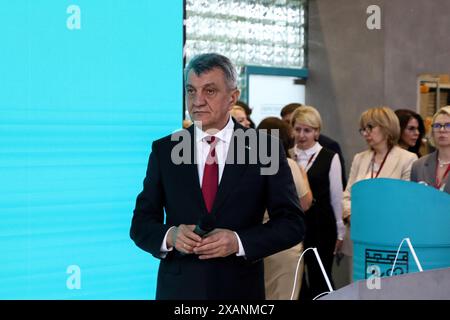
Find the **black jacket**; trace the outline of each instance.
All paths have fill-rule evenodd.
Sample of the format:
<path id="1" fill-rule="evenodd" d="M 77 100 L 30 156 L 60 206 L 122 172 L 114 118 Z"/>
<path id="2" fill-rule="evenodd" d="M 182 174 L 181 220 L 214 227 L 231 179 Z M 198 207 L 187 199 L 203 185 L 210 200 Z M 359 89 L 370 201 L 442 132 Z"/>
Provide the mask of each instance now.
<path id="1" fill-rule="evenodd" d="M 158 275 L 156 299 L 264 299 L 264 278 L 262 258 L 293 246 L 303 240 L 304 234 L 303 216 L 290 169 L 281 143 L 276 138 L 265 135 L 264 139 L 279 145 L 276 156 L 279 161 L 279 171 L 273 175 L 261 175 L 261 170 L 264 166 L 259 159 L 256 163 L 234 164 L 226 164 L 220 183 L 211 214 L 216 215 L 216 227 L 229 229 L 236 232 L 240 238 L 247 257 L 238 257 L 234 254 L 227 257 L 200 261 L 195 254 L 182 255 L 175 250 L 168 253 L 167 258 L 161 259 Z M 156 258 L 160 258 L 160 247 L 167 230 L 172 226 L 182 224 L 196 224 L 202 216 L 208 214 L 202 196 L 196 163 L 176 165 L 171 160 L 171 151 L 177 143 L 168 136 L 153 143 L 143 190 L 137 198 L 130 234 L 137 246 L 150 253 Z M 262 224 L 264 213 L 267 207 L 271 219 L 267 224 Z M 181 132 L 193 138 L 194 125 Z M 241 150 L 235 150 L 234 156 L 246 152 L 248 157 L 249 148 L 242 146 Z M 237 129 L 245 129 L 235 122 L 233 141 Z M 191 153 L 191 160 L 194 159 L 194 146 L 192 142 Z"/>

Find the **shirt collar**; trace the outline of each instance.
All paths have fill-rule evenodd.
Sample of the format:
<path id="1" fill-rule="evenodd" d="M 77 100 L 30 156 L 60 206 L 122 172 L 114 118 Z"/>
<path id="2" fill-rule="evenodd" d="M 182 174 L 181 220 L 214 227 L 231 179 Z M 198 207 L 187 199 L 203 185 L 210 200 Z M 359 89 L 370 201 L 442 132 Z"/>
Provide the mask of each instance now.
<path id="1" fill-rule="evenodd" d="M 311 148 L 304 150 L 299 149 L 296 145 L 294 148 L 294 153 L 298 156 L 310 156 L 316 153 L 321 150 L 321 146 L 317 141 Z"/>
<path id="2" fill-rule="evenodd" d="M 232 119 L 231 114 L 225 127 L 212 136 L 214 136 L 221 141 L 228 143 L 230 143 L 233 134 L 234 128 L 234 123 Z M 200 142 L 206 137 L 212 135 L 207 133 L 195 126 L 195 130 L 196 142 Z"/>

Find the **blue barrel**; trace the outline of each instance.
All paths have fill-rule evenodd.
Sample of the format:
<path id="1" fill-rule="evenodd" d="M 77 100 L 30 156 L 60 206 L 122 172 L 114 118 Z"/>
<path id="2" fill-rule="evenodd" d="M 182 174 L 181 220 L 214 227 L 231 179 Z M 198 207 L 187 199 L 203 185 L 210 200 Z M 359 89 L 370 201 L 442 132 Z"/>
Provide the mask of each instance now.
<path id="1" fill-rule="evenodd" d="M 450 267 L 450 195 L 427 186 L 413 182 L 391 179 L 380 178 L 363 180 L 352 186 L 352 201 L 351 238 L 354 244 L 353 275 L 354 281 L 369 278 L 375 269 L 382 276 L 389 275 L 395 258 L 398 247 L 403 239 L 408 237 L 411 241 L 421 265 L 424 271 L 433 269 Z M 419 271 L 412 255 L 406 242 L 404 242 L 397 260 L 393 275 L 415 272 Z"/>

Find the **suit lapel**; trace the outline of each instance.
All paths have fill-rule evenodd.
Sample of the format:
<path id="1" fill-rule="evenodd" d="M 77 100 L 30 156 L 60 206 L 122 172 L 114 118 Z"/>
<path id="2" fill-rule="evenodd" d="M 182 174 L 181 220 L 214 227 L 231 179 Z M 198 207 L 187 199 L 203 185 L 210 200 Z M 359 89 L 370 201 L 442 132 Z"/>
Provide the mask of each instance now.
<path id="1" fill-rule="evenodd" d="M 223 203 L 229 194 L 239 182 L 247 166 L 246 164 L 237 164 L 237 152 L 242 152 L 242 150 L 236 150 L 237 144 L 230 143 L 230 148 L 235 146 L 235 152 L 231 152 L 228 150 L 226 163 L 224 169 L 213 206 L 211 214 L 215 214 Z M 195 128 L 193 124 L 187 129 L 191 136 L 191 162 L 187 166 L 186 173 L 188 181 L 193 181 L 193 187 L 190 191 L 194 199 L 199 202 L 203 210 L 203 214 L 208 214 L 200 185 L 198 173 L 198 168 L 196 154 L 196 143 L 194 134 Z M 248 150 L 248 143 L 246 143 L 246 147 L 244 152 L 246 152 L 246 159 L 249 159 Z M 234 130 L 244 128 L 235 122 Z M 235 134 L 232 135 L 232 142 L 236 139 Z"/>
<path id="2" fill-rule="evenodd" d="M 373 155 L 373 151 L 370 151 L 366 153 L 365 154 L 361 159 L 360 168 L 362 168 L 363 170 L 360 169 L 359 172 L 360 172 L 359 180 L 365 179 L 368 174 L 370 178 L 371 162 Z"/>
<path id="3" fill-rule="evenodd" d="M 198 170 L 196 150 L 196 144 L 194 131 L 196 126 L 192 125 L 187 129 L 189 131 L 191 139 L 191 159 L 190 163 L 185 167 L 187 167 L 185 172 L 187 175 L 186 181 L 193 181 L 193 187 L 189 190 L 192 194 L 194 200 L 198 202 L 200 206 L 203 210 L 205 215 L 207 213 L 207 209 L 204 201 L 199 179 Z"/>
<path id="4" fill-rule="evenodd" d="M 420 179 L 427 182 L 429 181 L 435 183 L 436 176 L 437 156 L 437 151 L 435 151 L 429 155 L 424 163 L 423 175 L 423 179 Z M 450 178 L 447 178 L 446 183 L 444 188 L 444 192 L 449 193 L 450 193 Z"/>
<path id="5" fill-rule="evenodd" d="M 422 180 L 425 181 L 435 181 L 436 167 L 437 163 L 436 162 L 436 156 L 437 158 L 436 152 L 433 152 L 426 160 L 424 164 L 424 169 L 423 174 L 424 176 Z"/>
<path id="6" fill-rule="evenodd" d="M 385 162 L 379 176 L 380 177 L 390 178 L 395 177 L 394 172 L 398 164 L 399 159 L 397 155 L 398 151 L 398 147 L 394 146 L 390 151 L 386 158 Z"/>
<path id="7" fill-rule="evenodd" d="M 235 187 L 235 185 L 239 183 L 240 179 L 243 175 L 245 170 L 247 167 L 247 160 L 244 165 L 237 162 L 239 152 L 245 152 L 245 159 L 249 159 L 249 149 L 248 142 L 246 142 L 244 150 L 237 150 L 238 144 L 236 142 L 236 138 L 235 133 L 233 133 L 227 155 L 227 159 L 219 186 L 213 206 L 212 213 L 216 214 L 216 213 L 225 200 L 229 194 Z M 235 122 L 234 132 L 239 128 L 244 129 Z M 231 148 L 234 148 L 234 152 L 230 152 Z"/>

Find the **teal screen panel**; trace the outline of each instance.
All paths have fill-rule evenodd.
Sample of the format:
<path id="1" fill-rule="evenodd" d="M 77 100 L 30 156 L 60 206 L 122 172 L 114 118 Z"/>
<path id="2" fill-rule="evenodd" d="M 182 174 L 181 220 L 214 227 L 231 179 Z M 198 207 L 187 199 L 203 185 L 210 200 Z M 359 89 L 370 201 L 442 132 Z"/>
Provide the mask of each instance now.
<path id="1" fill-rule="evenodd" d="M 72 1 L 50 0 L 0 1 L 0 299 L 154 299 L 158 261 L 149 254 L 138 249 L 128 236 L 136 196 L 141 191 L 152 141 L 181 127 L 182 113 L 182 89 L 183 1 L 117 0 L 78 0 Z"/>

